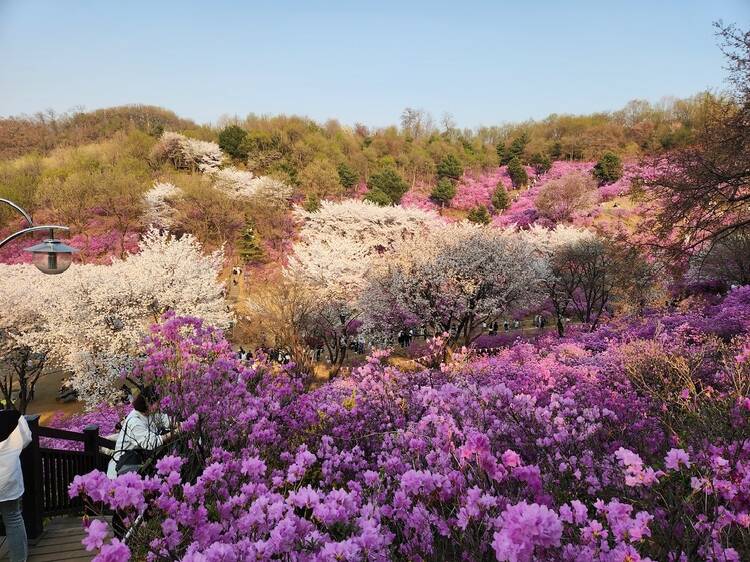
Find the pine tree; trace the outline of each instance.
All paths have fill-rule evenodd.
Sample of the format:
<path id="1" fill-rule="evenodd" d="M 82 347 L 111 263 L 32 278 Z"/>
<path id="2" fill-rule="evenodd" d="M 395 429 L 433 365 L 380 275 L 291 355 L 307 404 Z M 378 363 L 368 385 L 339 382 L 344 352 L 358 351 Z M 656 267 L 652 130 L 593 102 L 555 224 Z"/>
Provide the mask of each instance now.
<path id="1" fill-rule="evenodd" d="M 442 205 L 449 205 L 451 201 L 456 194 L 456 187 L 453 182 L 446 178 L 442 178 L 436 184 L 431 193 L 431 199 Z"/>
<path id="2" fill-rule="evenodd" d="M 344 162 L 339 164 L 337 169 L 340 183 L 346 189 L 350 189 L 356 185 L 359 180 L 359 176 L 356 171 L 349 166 Z"/>
<path id="3" fill-rule="evenodd" d="M 484 205 L 478 205 L 470 210 L 467 219 L 472 223 L 485 225 L 490 223 L 491 219 L 490 215 L 487 209 Z"/>
<path id="4" fill-rule="evenodd" d="M 459 160 L 454 155 L 450 154 L 441 160 L 437 167 L 437 176 L 439 180 L 445 178 L 457 182 L 463 174 L 463 168 Z"/>
<path id="5" fill-rule="evenodd" d="M 496 211 L 500 212 L 508 208 L 510 203 L 508 194 L 502 182 L 499 182 L 493 194 L 492 199 L 492 205 Z"/>
<path id="6" fill-rule="evenodd" d="M 252 221 L 247 220 L 245 228 L 243 231 L 238 244 L 238 252 L 244 263 L 255 263 L 261 261 L 264 257 L 264 251 L 260 243 L 260 240 L 253 226 Z"/>
<path id="7" fill-rule="evenodd" d="M 545 154 L 536 152 L 530 158 L 529 163 L 534 169 L 537 175 L 541 175 L 549 171 L 551 167 L 551 161 L 549 157 Z"/>
<path id="8" fill-rule="evenodd" d="M 600 183 L 604 184 L 613 182 L 621 178 L 623 174 L 623 166 L 620 158 L 614 153 L 606 150 L 592 171 L 593 175 L 598 179 Z"/>
<path id="9" fill-rule="evenodd" d="M 317 212 L 321 208 L 321 204 L 320 197 L 315 193 L 309 193 L 302 207 L 308 212 Z"/>
<path id="10" fill-rule="evenodd" d="M 505 142 L 499 141 L 496 146 L 496 151 L 498 158 L 498 162 L 502 165 L 506 163 L 505 155 L 506 153 L 506 149 Z"/>
<path id="11" fill-rule="evenodd" d="M 524 161 L 524 154 L 526 146 L 529 141 L 528 133 L 524 132 L 516 138 L 515 137 L 508 148 L 505 152 L 505 159 L 500 163 L 509 164 L 513 158 L 518 158 L 520 161 Z"/>
<path id="12" fill-rule="evenodd" d="M 248 136 L 247 131 L 236 125 L 229 125 L 220 131 L 218 138 L 220 148 L 234 158 L 241 159 L 247 158 L 248 154 L 248 148 L 245 142 Z"/>
<path id="13" fill-rule="evenodd" d="M 408 189 L 408 185 L 401 177 L 395 169 L 391 167 L 386 167 L 381 171 L 371 176 L 368 182 L 368 199 L 381 205 L 398 204 Z M 386 202 L 381 195 L 385 195 L 390 201 Z"/>
<path id="14" fill-rule="evenodd" d="M 528 183 L 528 174 L 518 158 L 514 157 L 508 164 L 508 173 L 510 176 L 513 186 L 517 188 L 524 186 Z"/>

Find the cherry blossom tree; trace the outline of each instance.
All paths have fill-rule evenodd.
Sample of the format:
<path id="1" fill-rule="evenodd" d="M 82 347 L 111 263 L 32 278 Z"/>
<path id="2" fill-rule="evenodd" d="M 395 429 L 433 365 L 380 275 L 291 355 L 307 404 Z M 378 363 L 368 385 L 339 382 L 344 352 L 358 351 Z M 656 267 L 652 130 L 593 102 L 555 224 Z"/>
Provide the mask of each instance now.
<path id="1" fill-rule="evenodd" d="M 367 283 L 366 279 L 375 262 L 383 256 L 395 256 L 395 249 L 415 243 L 429 231 L 442 225 L 441 219 L 433 212 L 396 206 L 383 207 L 367 202 L 349 200 L 338 203 L 323 201 L 318 212 L 309 212 L 297 207 L 296 214 L 303 223 L 300 233 L 300 239 L 294 246 L 286 272 L 287 276 L 309 287 L 317 303 L 311 319 L 316 335 L 322 339 L 328 351 L 334 374 L 338 371 L 345 358 L 350 339 L 356 332 L 355 328 L 360 314 L 360 296 Z"/>
<path id="2" fill-rule="evenodd" d="M 223 251 L 203 256 L 199 242 L 189 234 L 177 239 L 167 233 L 152 229 L 142 239 L 139 252 L 109 265 L 73 265 L 65 276 L 45 277 L 28 266 L 5 266 L 3 278 L 16 279 L 17 288 L 10 298 L 17 302 L 24 294 L 29 301 L 29 311 L 11 328 L 24 335 L 22 341 L 32 350 L 49 354 L 51 361 L 72 372 L 72 384 L 90 407 L 116 397 L 116 381 L 132 364 L 134 351 L 146 333 L 148 325 L 158 320 L 165 310 L 202 317 L 207 323 L 221 328 L 228 327 L 232 318 L 223 297 L 224 288 L 217 278 L 223 262 Z"/>
<path id="3" fill-rule="evenodd" d="M 43 374 L 49 349 L 42 345 L 33 345 L 44 325 L 40 317 L 40 309 L 43 299 L 42 275 L 31 265 L 20 265 L 14 266 L 0 265 L 0 310 L 4 311 L 0 317 L 0 362 L 3 366 L 0 376 L 0 394 L 6 408 L 15 408 L 24 413 L 29 402 L 33 399 L 36 384 Z M 14 388 L 18 391 L 17 399 L 13 400 Z"/>
<path id="4" fill-rule="evenodd" d="M 233 198 L 244 199 L 259 197 L 269 200 L 285 201 L 291 197 L 293 191 L 291 187 L 281 181 L 268 176 L 255 176 L 252 172 L 240 170 L 233 167 L 228 167 L 223 169 L 211 172 L 216 187 Z"/>
<path id="5" fill-rule="evenodd" d="M 402 245 L 393 256 L 379 261 L 371 275 L 361 303 L 365 328 L 387 341 L 400 328 L 425 324 L 433 333 L 450 332 L 452 342 L 471 343 L 479 334 L 478 328 L 484 323 L 489 323 L 515 309 L 525 308 L 541 300 L 541 280 L 545 273 L 544 255 L 533 236 L 518 231 L 486 228 L 463 222 L 432 230 L 412 243 Z"/>
<path id="6" fill-rule="evenodd" d="M 176 210 L 171 204 L 171 202 L 181 197 L 183 192 L 172 183 L 164 182 L 156 182 L 150 190 L 145 193 L 144 198 L 146 209 L 142 218 L 144 223 L 148 226 L 152 225 L 157 228 L 169 228 L 173 225 L 175 218 Z"/>
<path id="7" fill-rule="evenodd" d="M 224 159 L 224 155 L 217 143 L 193 139 L 177 133 L 168 131 L 163 133 L 158 144 L 153 149 L 152 156 L 158 160 L 170 162 L 175 168 L 180 169 L 196 170 L 204 172 L 219 169 Z"/>

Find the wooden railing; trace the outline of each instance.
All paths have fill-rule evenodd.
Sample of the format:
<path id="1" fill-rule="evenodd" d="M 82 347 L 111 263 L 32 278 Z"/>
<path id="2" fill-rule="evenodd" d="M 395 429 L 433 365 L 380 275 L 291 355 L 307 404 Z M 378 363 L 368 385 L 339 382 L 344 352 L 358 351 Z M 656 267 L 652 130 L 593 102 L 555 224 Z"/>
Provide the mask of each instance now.
<path id="1" fill-rule="evenodd" d="M 94 469 L 105 471 L 110 457 L 101 452 L 101 447 L 113 449 L 115 445 L 113 441 L 100 437 L 98 425 L 87 426 L 82 433 L 40 426 L 38 414 L 26 417 L 32 436 L 32 441 L 21 454 L 21 461 L 25 490 L 23 498 L 23 515 L 29 539 L 33 540 L 42 533 L 44 518 L 56 515 L 82 513 L 83 505 L 79 498 L 69 499 L 68 488 L 75 476 L 85 474 Z M 66 450 L 49 448 L 40 446 L 40 437 L 81 442 L 83 443 L 83 451 Z"/>

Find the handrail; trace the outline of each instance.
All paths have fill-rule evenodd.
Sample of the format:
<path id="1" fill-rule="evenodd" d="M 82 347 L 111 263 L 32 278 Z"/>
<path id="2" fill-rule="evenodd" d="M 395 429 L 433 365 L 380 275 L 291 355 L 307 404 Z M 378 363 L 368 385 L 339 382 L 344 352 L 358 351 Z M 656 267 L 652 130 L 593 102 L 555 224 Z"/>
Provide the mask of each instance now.
<path id="1" fill-rule="evenodd" d="M 25 491 L 23 498 L 23 516 L 29 538 L 34 539 L 42 533 L 44 518 L 53 515 L 68 513 L 80 513 L 83 509 L 83 503 L 78 499 L 70 499 L 67 494 L 68 488 L 74 477 L 96 469 L 105 470 L 110 457 L 100 451 L 102 447 L 113 449 L 115 445 L 111 440 L 100 437 L 98 425 L 89 425 L 81 432 L 39 426 L 39 414 L 26 417 L 32 436 L 32 441 L 21 454 L 21 460 Z M 59 450 L 40 446 L 40 437 L 80 442 L 84 443 L 84 450 Z"/>
<path id="2" fill-rule="evenodd" d="M 38 426 L 38 435 L 42 437 L 82 442 L 86 442 L 86 436 L 82 433 L 50 427 L 42 426 Z"/>

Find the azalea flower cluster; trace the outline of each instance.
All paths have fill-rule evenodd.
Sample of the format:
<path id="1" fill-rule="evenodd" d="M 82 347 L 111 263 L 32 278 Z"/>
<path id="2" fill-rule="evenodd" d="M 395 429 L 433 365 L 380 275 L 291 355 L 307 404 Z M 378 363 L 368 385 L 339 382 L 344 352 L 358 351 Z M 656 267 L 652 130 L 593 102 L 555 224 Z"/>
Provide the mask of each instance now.
<path id="1" fill-rule="evenodd" d="M 175 448 L 160 458 L 149 475 L 128 474 L 111 481 L 98 471 L 75 478 L 69 493 L 83 496 L 91 508 L 116 509 L 132 532 L 126 540 L 108 539 L 104 524 L 90 522 L 84 545 L 99 552 L 97 561 L 134 559 L 204 561 L 237 560 L 493 560 L 506 561 L 741 560 L 750 556 L 750 369 L 746 330 L 720 335 L 700 330 L 711 319 L 731 309 L 749 314 L 750 301 L 746 287 L 695 315 L 706 322 L 683 323 L 646 341 L 639 338 L 640 326 L 617 326 L 588 336 L 542 337 L 536 342 L 518 342 L 489 356 L 455 352 L 448 363 L 443 340 L 432 343 L 418 369 L 405 372 L 389 364 L 388 352 L 377 352 L 353 372 L 314 389 L 291 367 L 270 366 L 261 356 L 250 366 L 238 361 L 221 333 L 196 319 L 169 315 L 152 328 L 133 376 L 158 387 L 162 408 L 183 430 Z"/>

